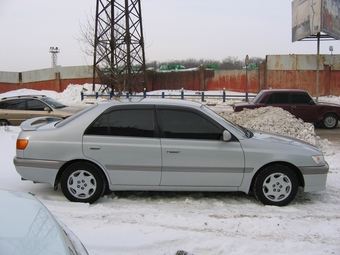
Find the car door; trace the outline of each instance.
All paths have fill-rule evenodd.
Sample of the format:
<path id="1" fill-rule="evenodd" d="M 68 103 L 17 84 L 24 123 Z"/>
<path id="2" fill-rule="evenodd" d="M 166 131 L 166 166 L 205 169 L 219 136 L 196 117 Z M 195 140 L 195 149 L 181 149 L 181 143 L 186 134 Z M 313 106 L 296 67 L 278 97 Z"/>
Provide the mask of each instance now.
<path id="1" fill-rule="evenodd" d="M 160 140 L 154 124 L 154 107 L 148 106 L 139 106 L 138 109 L 132 108 L 113 109 L 102 114 L 87 128 L 83 137 L 83 152 L 85 156 L 97 162 L 105 168 L 108 174 L 111 183 L 115 185 L 142 186 L 154 186 L 160 184 L 161 172 L 161 157 Z"/>
<path id="2" fill-rule="evenodd" d="M 280 107 L 281 108 L 289 112 L 291 111 L 291 109 L 289 101 L 289 93 L 287 92 L 275 92 L 271 94 L 266 102 L 266 106 Z"/>
<path id="3" fill-rule="evenodd" d="M 309 95 L 309 94 L 302 92 L 294 92 L 290 94 L 290 102 L 291 110 L 290 112 L 298 118 L 300 118 L 306 122 L 318 122 L 317 118 L 316 105 L 314 101 Z"/>
<path id="4" fill-rule="evenodd" d="M 161 132 L 162 164 L 162 171 L 161 186 L 177 186 L 208 187 L 214 187 L 239 186 L 242 181 L 244 173 L 244 155 L 241 147 L 239 141 L 235 140 L 227 142 L 222 140 L 222 136 L 223 128 L 202 113 L 193 111 L 173 108 L 163 108 L 159 107 L 157 110 L 157 115 L 160 121 Z"/>
<path id="5" fill-rule="evenodd" d="M 49 106 L 42 102 L 38 100 L 34 99 L 27 99 L 27 118 L 31 118 L 45 116 L 52 115 L 53 113 L 52 109 Z M 50 110 L 49 111 L 47 110 L 46 109 L 46 108 Z"/>
<path id="6" fill-rule="evenodd" d="M 9 121 L 11 125 L 20 125 L 23 121 L 27 119 L 26 103 L 26 99 L 12 99 L 4 102 L 3 110 L 2 115 L 3 113 L 3 118 Z"/>

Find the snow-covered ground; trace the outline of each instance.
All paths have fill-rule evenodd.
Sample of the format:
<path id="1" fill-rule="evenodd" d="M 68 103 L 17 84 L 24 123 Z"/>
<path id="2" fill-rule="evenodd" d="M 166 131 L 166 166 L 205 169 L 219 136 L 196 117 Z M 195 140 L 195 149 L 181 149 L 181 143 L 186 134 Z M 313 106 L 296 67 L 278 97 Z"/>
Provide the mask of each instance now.
<path id="1" fill-rule="evenodd" d="M 118 192 L 102 198 L 95 204 L 70 203 L 59 190 L 55 192 L 52 187 L 46 184 L 36 184 L 26 181 L 21 181 L 15 170 L 12 160 L 15 155 L 15 142 L 21 127 L 0 127 L 0 157 L 1 161 L 0 174 L 0 188 L 33 193 L 41 201 L 79 237 L 91 254 L 167 254 L 175 255 L 177 251 L 184 250 L 191 254 L 199 255 L 206 254 L 226 254 L 230 255 L 251 254 L 278 254 L 303 255 L 340 254 L 340 166 L 340 145 L 321 139 L 315 134 L 313 126 L 302 122 L 281 109 L 269 108 L 233 113 L 230 106 L 233 102 L 229 100 L 223 104 L 221 99 L 207 99 L 205 103 L 225 117 L 237 123 L 248 127 L 275 132 L 299 138 L 315 145 L 320 146 L 330 166 L 326 190 L 321 192 L 305 193 L 300 190 L 295 200 L 287 207 L 264 206 L 251 195 L 240 193 L 148 192 Z M 70 85 L 62 94 L 51 91 L 18 90 L 0 94 L 0 97 L 22 94 L 44 94 L 70 105 L 87 105 L 80 101 L 80 92 L 84 90 L 90 91 L 92 85 L 84 85 Z M 340 97 L 321 97 L 319 100 L 340 103 Z M 1 204 L 0 211 L 5 208 Z M 180 94 L 175 91 L 169 93 Z M 161 92 L 151 92 L 156 94 Z"/>

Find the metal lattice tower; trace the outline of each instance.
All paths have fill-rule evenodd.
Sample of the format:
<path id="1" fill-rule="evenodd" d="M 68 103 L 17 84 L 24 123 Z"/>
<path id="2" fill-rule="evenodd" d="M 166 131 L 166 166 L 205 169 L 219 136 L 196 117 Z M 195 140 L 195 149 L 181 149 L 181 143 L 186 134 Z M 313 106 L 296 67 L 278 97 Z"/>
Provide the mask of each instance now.
<path id="1" fill-rule="evenodd" d="M 61 50 L 57 48 L 59 47 L 50 47 L 49 52 L 52 54 L 51 65 L 53 67 L 57 65 L 57 55 L 60 51 Z"/>
<path id="2" fill-rule="evenodd" d="M 145 61 L 144 42 L 142 26 L 141 9 L 141 5 L 140 0 L 122 0 L 118 1 L 112 0 L 97 0 L 96 7 L 95 27 L 93 77 L 93 91 L 95 83 L 95 74 L 99 75 L 102 84 L 105 84 L 106 88 L 120 92 L 127 91 L 131 94 L 134 91 L 141 91 L 145 86 L 146 79 L 145 74 Z"/>

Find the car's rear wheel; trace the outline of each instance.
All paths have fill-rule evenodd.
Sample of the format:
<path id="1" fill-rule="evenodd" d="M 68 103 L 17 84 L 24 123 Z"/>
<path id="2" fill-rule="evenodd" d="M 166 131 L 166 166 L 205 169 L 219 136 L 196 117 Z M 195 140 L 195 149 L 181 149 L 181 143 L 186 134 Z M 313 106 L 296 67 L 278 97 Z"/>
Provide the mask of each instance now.
<path id="1" fill-rule="evenodd" d="M 269 205 L 284 206 L 290 203 L 295 197 L 297 193 L 298 189 L 298 180 L 296 175 L 293 170 L 286 166 L 282 165 L 273 165 L 265 168 L 256 176 L 253 187 L 253 191 L 257 199 L 265 205 Z"/>
<path id="2" fill-rule="evenodd" d="M 0 119 L 0 126 L 7 126 L 11 124 L 6 120 Z"/>
<path id="3" fill-rule="evenodd" d="M 329 113 L 331 114 L 326 114 L 323 120 L 323 123 L 322 123 L 325 128 L 331 129 L 337 127 L 338 123 L 338 117 L 337 119 L 336 115 Z"/>
<path id="4" fill-rule="evenodd" d="M 67 167 L 63 173 L 61 177 L 61 187 L 62 191 L 66 198 L 73 202 L 79 202 L 92 203 L 98 200 L 103 194 L 106 188 L 106 183 L 103 175 L 98 167 L 90 163 L 76 162 Z"/>

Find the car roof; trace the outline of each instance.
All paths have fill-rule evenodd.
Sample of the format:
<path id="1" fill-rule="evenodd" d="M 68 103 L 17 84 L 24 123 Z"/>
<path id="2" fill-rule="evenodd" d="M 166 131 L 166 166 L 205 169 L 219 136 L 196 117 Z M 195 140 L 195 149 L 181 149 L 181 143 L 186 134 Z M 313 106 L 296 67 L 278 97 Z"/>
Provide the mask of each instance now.
<path id="1" fill-rule="evenodd" d="M 0 98 L 0 100 L 14 99 L 25 98 L 42 98 L 47 96 L 45 95 L 19 95 L 17 96 L 13 96 Z"/>
<path id="2" fill-rule="evenodd" d="M 189 107 L 198 108 L 203 104 L 193 101 L 178 99 L 173 99 L 153 98 L 129 98 L 125 99 L 115 100 L 117 99 L 102 101 L 97 104 L 102 104 L 123 105 L 139 105 L 143 104 L 144 105 L 158 105 L 179 106 L 185 106 Z"/>
<path id="3" fill-rule="evenodd" d="M 40 201 L 33 196 L 27 193 L 10 191 L 4 190 L 0 190 L 0 199 L 1 203 L 0 218 L 1 231 L 0 232 L 0 244 L 1 250 L 7 254 L 41 254 L 52 252 L 56 254 L 68 254 L 68 247 L 64 240 L 62 231 L 54 217 Z"/>
<path id="4" fill-rule="evenodd" d="M 307 91 L 300 89 L 265 89 L 260 91 L 267 92 L 307 92 Z"/>

